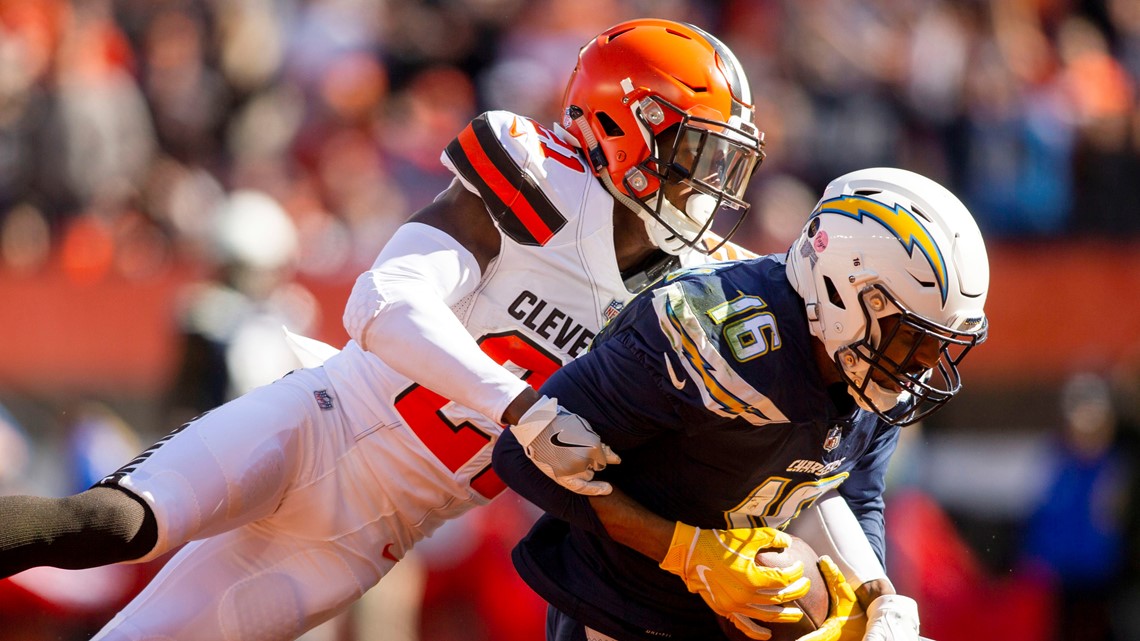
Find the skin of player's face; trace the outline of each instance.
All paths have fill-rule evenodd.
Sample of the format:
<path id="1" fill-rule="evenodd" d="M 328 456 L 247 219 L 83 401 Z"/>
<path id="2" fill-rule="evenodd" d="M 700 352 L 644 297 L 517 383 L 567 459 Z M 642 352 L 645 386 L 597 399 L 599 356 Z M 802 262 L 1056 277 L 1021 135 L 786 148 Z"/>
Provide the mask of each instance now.
<path id="1" fill-rule="evenodd" d="M 688 197 L 693 192 L 693 188 L 687 183 L 682 182 L 666 181 L 661 189 L 666 197 L 679 211 L 685 211 L 685 204 Z M 674 158 L 673 162 L 683 167 L 691 167 L 696 157 L 697 151 L 691 143 L 690 138 L 682 138 Z M 671 128 L 660 135 L 660 146 L 672 146 L 676 136 L 675 130 Z"/>
<path id="2" fill-rule="evenodd" d="M 883 352 L 886 359 L 896 363 L 902 363 L 901 370 L 907 375 L 916 376 L 936 366 L 940 355 L 940 345 L 938 340 L 925 334 L 912 326 L 902 326 Z M 880 386 L 894 392 L 902 391 L 900 386 L 879 370 L 872 368 L 870 374 L 871 379 Z M 881 336 L 891 336 L 899 322 L 899 315 L 891 315 L 879 320 Z M 914 345 L 920 341 L 919 346 L 909 360 L 903 362 Z"/>
<path id="3" fill-rule="evenodd" d="M 691 132 L 677 143 L 677 149 L 672 163 L 691 171 L 703 171 L 705 175 L 695 175 L 691 178 L 719 187 L 723 177 L 725 157 L 728 152 L 712 143 L 713 138 L 708 138 L 704 144 L 712 146 L 705 149 L 705 159 L 697 167 L 697 158 L 702 137 Z M 687 182 L 681 183 L 669 181 L 663 188 L 666 198 L 681 211 L 685 211 L 685 202 L 694 190 Z M 658 141 L 665 147 L 672 147 L 676 137 L 675 129 L 670 129 L 662 133 Z"/>

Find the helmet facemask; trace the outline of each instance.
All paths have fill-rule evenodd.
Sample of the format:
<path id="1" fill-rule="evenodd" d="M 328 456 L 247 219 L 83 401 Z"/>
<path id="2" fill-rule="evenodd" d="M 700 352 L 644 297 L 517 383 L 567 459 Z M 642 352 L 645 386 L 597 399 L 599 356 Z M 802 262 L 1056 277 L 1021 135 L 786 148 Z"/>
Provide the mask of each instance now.
<path id="1" fill-rule="evenodd" d="M 656 245 L 668 253 L 678 254 L 691 249 L 708 254 L 715 252 L 737 231 L 750 206 L 742 199 L 750 178 L 764 157 L 762 137 L 751 124 L 742 122 L 731 124 L 690 115 L 660 98 L 646 98 L 633 110 L 654 152 L 626 172 L 622 181 L 625 193 L 634 196 L 638 215 L 645 221 L 647 232 Z M 709 247 L 702 241 L 716 219 L 729 211 L 734 214 L 729 229 L 715 246 Z M 667 119 L 678 121 L 655 136 L 650 135 Z"/>
<path id="2" fill-rule="evenodd" d="M 858 298 L 866 328 L 862 338 L 835 351 L 833 356 L 840 375 L 860 407 L 875 413 L 892 425 L 910 425 L 938 410 L 961 390 L 961 381 L 958 366 L 972 347 L 986 340 L 985 318 L 981 319 L 981 325 L 955 329 L 934 323 L 910 310 L 881 284 L 872 284 L 862 289 Z M 907 408 L 904 412 L 891 414 L 890 410 L 900 405 Z"/>

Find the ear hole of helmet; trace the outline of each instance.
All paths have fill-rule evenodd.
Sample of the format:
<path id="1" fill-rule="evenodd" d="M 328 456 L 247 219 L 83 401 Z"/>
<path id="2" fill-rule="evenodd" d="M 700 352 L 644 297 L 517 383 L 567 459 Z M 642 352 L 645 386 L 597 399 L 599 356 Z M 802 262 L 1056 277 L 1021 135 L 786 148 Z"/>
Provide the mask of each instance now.
<path id="1" fill-rule="evenodd" d="M 825 275 L 823 279 L 829 301 L 835 306 L 841 309 L 846 309 L 845 305 L 834 284 L 831 278 Z"/>
<path id="2" fill-rule="evenodd" d="M 610 137 L 623 136 L 624 132 L 620 126 L 605 112 L 596 112 L 595 115 L 602 127 L 606 135 Z"/>

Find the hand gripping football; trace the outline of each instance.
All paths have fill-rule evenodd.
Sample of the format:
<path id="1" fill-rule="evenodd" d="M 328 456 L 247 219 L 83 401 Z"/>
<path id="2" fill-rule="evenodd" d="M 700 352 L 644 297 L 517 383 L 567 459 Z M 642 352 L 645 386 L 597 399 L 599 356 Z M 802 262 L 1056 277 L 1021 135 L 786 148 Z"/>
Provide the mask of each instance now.
<path id="1" fill-rule="evenodd" d="M 830 604 L 826 582 L 819 571 L 818 556 L 810 546 L 800 538 L 792 536 L 792 544 L 785 549 L 771 548 L 761 551 L 756 558 L 757 564 L 769 567 L 785 567 L 793 564 L 797 561 L 803 561 L 804 576 L 810 580 L 811 585 L 808 594 L 792 603 L 803 611 L 804 615 L 797 623 L 772 623 L 761 621 L 755 621 L 758 625 L 768 628 L 772 633 L 771 641 L 794 641 L 800 637 L 817 629 L 827 617 Z M 721 627 L 730 641 L 752 641 L 735 626 L 729 619 L 720 617 Z"/>

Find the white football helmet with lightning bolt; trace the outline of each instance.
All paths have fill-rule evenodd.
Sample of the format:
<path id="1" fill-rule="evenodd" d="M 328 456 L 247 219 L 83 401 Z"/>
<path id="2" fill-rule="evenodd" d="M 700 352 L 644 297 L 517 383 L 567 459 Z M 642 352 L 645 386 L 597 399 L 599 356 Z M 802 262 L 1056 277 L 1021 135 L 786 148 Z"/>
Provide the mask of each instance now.
<path id="1" fill-rule="evenodd" d="M 812 334 L 821 340 L 858 404 L 896 425 L 911 424 L 941 407 L 962 388 L 958 365 L 970 348 L 986 339 L 987 321 L 983 310 L 989 283 L 988 257 L 979 229 L 966 207 L 949 191 L 931 179 L 896 168 L 871 168 L 846 174 L 831 183 L 787 255 L 787 272 L 791 283 L 804 300 Z"/>

